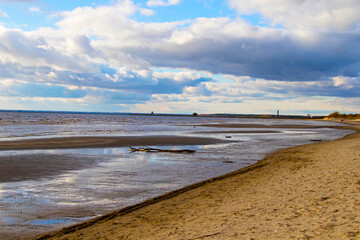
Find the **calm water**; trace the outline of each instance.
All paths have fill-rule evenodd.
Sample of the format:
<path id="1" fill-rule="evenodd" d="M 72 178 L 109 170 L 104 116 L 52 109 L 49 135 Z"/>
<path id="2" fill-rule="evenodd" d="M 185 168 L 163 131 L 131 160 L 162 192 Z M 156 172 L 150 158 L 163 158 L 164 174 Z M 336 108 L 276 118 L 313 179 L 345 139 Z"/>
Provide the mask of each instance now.
<path id="1" fill-rule="evenodd" d="M 65 164 L 75 163 L 79 166 L 74 170 L 62 171 L 37 179 L 22 181 L 0 183 L 0 233 L 15 233 L 21 231 L 46 231 L 76 223 L 105 213 L 115 209 L 130 205 L 189 184 L 242 168 L 261 160 L 266 154 L 281 148 L 310 143 L 310 139 L 332 140 L 347 135 L 349 131 L 331 129 L 326 127 L 336 124 L 328 122 L 288 120 L 209 118 L 116 115 L 39 113 L 4 113 L 0 114 L 0 140 L 37 138 L 42 137 L 67 136 L 169 135 L 206 136 L 224 139 L 228 136 L 239 142 L 204 146 L 160 147 L 165 148 L 190 148 L 198 151 L 194 154 L 146 153 L 129 153 L 127 148 L 86 149 L 68 150 L 4 151 L 0 152 L 0 158 L 4 159 L 16 156 L 16 159 L 34 159 L 34 165 L 39 157 L 48 161 L 63 159 Z M 225 129 L 194 126 L 208 123 L 248 123 L 281 125 L 285 124 L 314 125 L 321 125 L 325 128 L 311 129 L 282 129 L 271 128 L 278 133 L 227 133 L 207 134 L 195 133 L 200 131 L 245 130 L 250 129 Z"/>

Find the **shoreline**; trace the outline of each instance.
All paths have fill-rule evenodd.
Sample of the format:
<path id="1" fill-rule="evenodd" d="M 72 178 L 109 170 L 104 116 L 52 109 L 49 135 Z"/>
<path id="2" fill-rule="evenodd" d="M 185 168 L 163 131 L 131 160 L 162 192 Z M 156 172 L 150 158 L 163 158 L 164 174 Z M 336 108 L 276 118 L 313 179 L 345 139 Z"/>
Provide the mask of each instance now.
<path id="1" fill-rule="evenodd" d="M 288 223 L 299 218 L 304 214 L 299 213 L 295 214 L 290 214 L 287 208 L 282 215 L 280 209 L 275 208 L 269 213 L 263 205 L 270 206 L 266 201 L 254 202 L 258 192 L 263 192 L 263 196 L 273 201 L 278 202 L 271 191 L 266 190 L 263 185 L 277 186 L 279 191 L 283 192 L 281 199 L 287 193 L 280 190 L 284 187 L 277 182 L 268 181 L 264 182 L 264 177 L 269 180 L 280 177 L 283 185 L 293 185 L 287 181 L 292 172 L 298 173 L 307 170 L 312 170 L 309 165 L 313 165 L 319 161 L 309 155 L 314 154 L 323 160 L 323 156 L 317 154 L 316 150 L 322 150 L 322 154 L 326 153 L 330 146 L 332 151 L 336 151 L 340 145 L 345 145 L 349 142 L 353 143 L 360 138 L 359 125 L 353 123 L 351 128 L 358 131 L 337 140 L 310 144 L 279 150 L 269 155 L 254 165 L 220 176 L 197 183 L 148 200 L 144 202 L 118 210 L 100 217 L 41 236 L 36 239 L 57 239 L 66 238 L 73 239 L 110 237 L 135 239 L 147 236 L 147 239 L 156 239 L 163 238 L 181 239 L 208 238 L 240 239 L 254 235 L 255 239 L 268 236 L 283 238 L 291 237 L 290 233 L 294 232 L 303 237 L 315 235 L 304 230 L 298 231 Z M 263 219 L 266 214 L 273 216 L 286 215 L 281 221 L 276 221 L 279 227 L 290 231 L 275 230 L 274 222 L 271 218 Z M 332 197 L 320 196 L 315 200 L 325 203 Z M 240 225 L 230 230 L 224 229 L 223 225 L 229 225 L 229 221 L 231 226 Z M 306 206 L 302 210 L 314 206 L 313 202 L 305 201 Z M 335 228 L 331 223 L 327 228 L 320 225 L 320 229 Z M 300 195 L 294 192 L 290 202 Z M 307 219 L 302 225 L 308 225 L 313 219 Z M 258 225 L 252 229 L 244 229 L 248 225 Z M 303 183 L 307 190 L 314 185 Z M 258 219 L 252 222 L 248 221 L 259 214 Z M 360 220 L 360 210 L 356 215 L 356 220 Z M 236 201 L 225 205 L 225 195 L 227 202 Z M 284 171 L 289 175 L 278 175 Z M 269 224 L 271 227 L 275 231 L 269 232 Z M 349 236 L 356 232 L 347 231 Z M 311 190 L 311 196 L 318 192 Z M 312 217 L 316 216 L 316 211 L 313 211 Z M 261 225 L 268 226 L 261 230 Z M 247 190 L 238 192 L 239 188 Z M 325 231 L 320 231 L 320 237 Z M 219 208 L 224 210 L 216 212 Z M 248 214 L 251 209 L 253 214 Z M 220 215 L 225 215 L 219 220 Z M 291 188 L 289 192 L 296 190 Z M 360 195 L 356 199 L 360 201 Z M 356 159 L 360 160 L 359 154 Z M 318 176 L 313 175 L 310 179 Z M 211 230 L 215 228 L 220 231 Z M 302 207 L 298 207 L 299 212 Z"/>

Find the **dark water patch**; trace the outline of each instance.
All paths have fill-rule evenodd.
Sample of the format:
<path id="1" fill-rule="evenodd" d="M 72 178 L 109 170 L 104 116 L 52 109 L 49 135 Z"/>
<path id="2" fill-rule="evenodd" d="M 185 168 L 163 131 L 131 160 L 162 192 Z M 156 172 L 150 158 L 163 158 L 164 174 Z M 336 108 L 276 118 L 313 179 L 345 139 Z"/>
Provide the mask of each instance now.
<path id="1" fill-rule="evenodd" d="M 98 157 L 86 155 L 88 156 L 69 154 L 48 154 L 44 153 L 42 154 L 32 154 L 20 155 L 0 156 L 0 182 L 10 182 L 31 180 L 38 179 L 55 175 L 60 174 L 67 171 L 75 170 L 84 168 L 89 167 L 100 161 L 104 161 L 104 159 L 99 159 Z"/>
<path id="2" fill-rule="evenodd" d="M 275 133 L 282 133 L 281 131 L 269 130 L 245 130 L 239 131 L 234 130 L 230 131 L 195 131 L 190 133 L 199 134 L 231 134 L 229 133 L 236 134 L 258 134 Z"/>

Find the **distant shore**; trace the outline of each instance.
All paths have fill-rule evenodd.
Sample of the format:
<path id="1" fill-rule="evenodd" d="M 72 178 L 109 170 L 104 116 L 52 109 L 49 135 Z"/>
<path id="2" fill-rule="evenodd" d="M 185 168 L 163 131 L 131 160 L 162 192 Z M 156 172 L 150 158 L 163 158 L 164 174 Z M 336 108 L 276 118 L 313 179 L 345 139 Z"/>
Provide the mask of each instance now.
<path id="1" fill-rule="evenodd" d="M 307 239 L 311 238 L 334 239 L 357 239 L 360 235 L 358 227 L 360 223 L 360 133 L 358 132 L 339 140 L 323 142 L 280 150 L 270 155 L 256 164 L 240 170 L 212 179 L 204 181 L 127 208 L 112 213 L 75 226 L 69 227 L 43 236 L 38 239 L 183 239 Z M 359 131 L 360 125 L 353 122 L 353 129 Z"/>
<path id="2" fill-rule="evenodd" d="M 127 112 L 129 113 L 123 112 L 93 112 L 71 111 L 58 111 L 36 110 L 8 110 L 0 109 L 0 114 L 1 112 L 22 113 L 35 113 L 66 114 L 85 114 L 108 115 L 122 115 L 145 116 L 172 116 L 177 117 L 175 116 L 188 117 L 203 117 L 236 118 L 268 118 L 272 119 L 276 118 L 281 119 L 322 119 L 326 117 L 325 115 L 310 116 L 308 115 L 279 115 L 266 113 L 262 114 L 247 114 L 225 113 L 203 113 L 197 114 L 199 113 L 192 113 L 188 114 L 154 113 L 135 113 Z"/>

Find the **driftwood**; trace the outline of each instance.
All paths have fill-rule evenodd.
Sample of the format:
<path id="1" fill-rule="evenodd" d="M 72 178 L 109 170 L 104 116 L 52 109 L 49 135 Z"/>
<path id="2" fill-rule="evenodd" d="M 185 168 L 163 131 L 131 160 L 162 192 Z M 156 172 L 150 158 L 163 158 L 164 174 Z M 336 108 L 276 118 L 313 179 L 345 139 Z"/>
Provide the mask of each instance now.
<path id="1" fill-rule="evenodd" d="M 129 147 L 129 151 L 132 152 L 163 152 L 180 153 L 192 153 L 197 152 L 194 150 L 187 149 L 173 150 L 160 149 L 154 148 L 135 148 Z"/>

